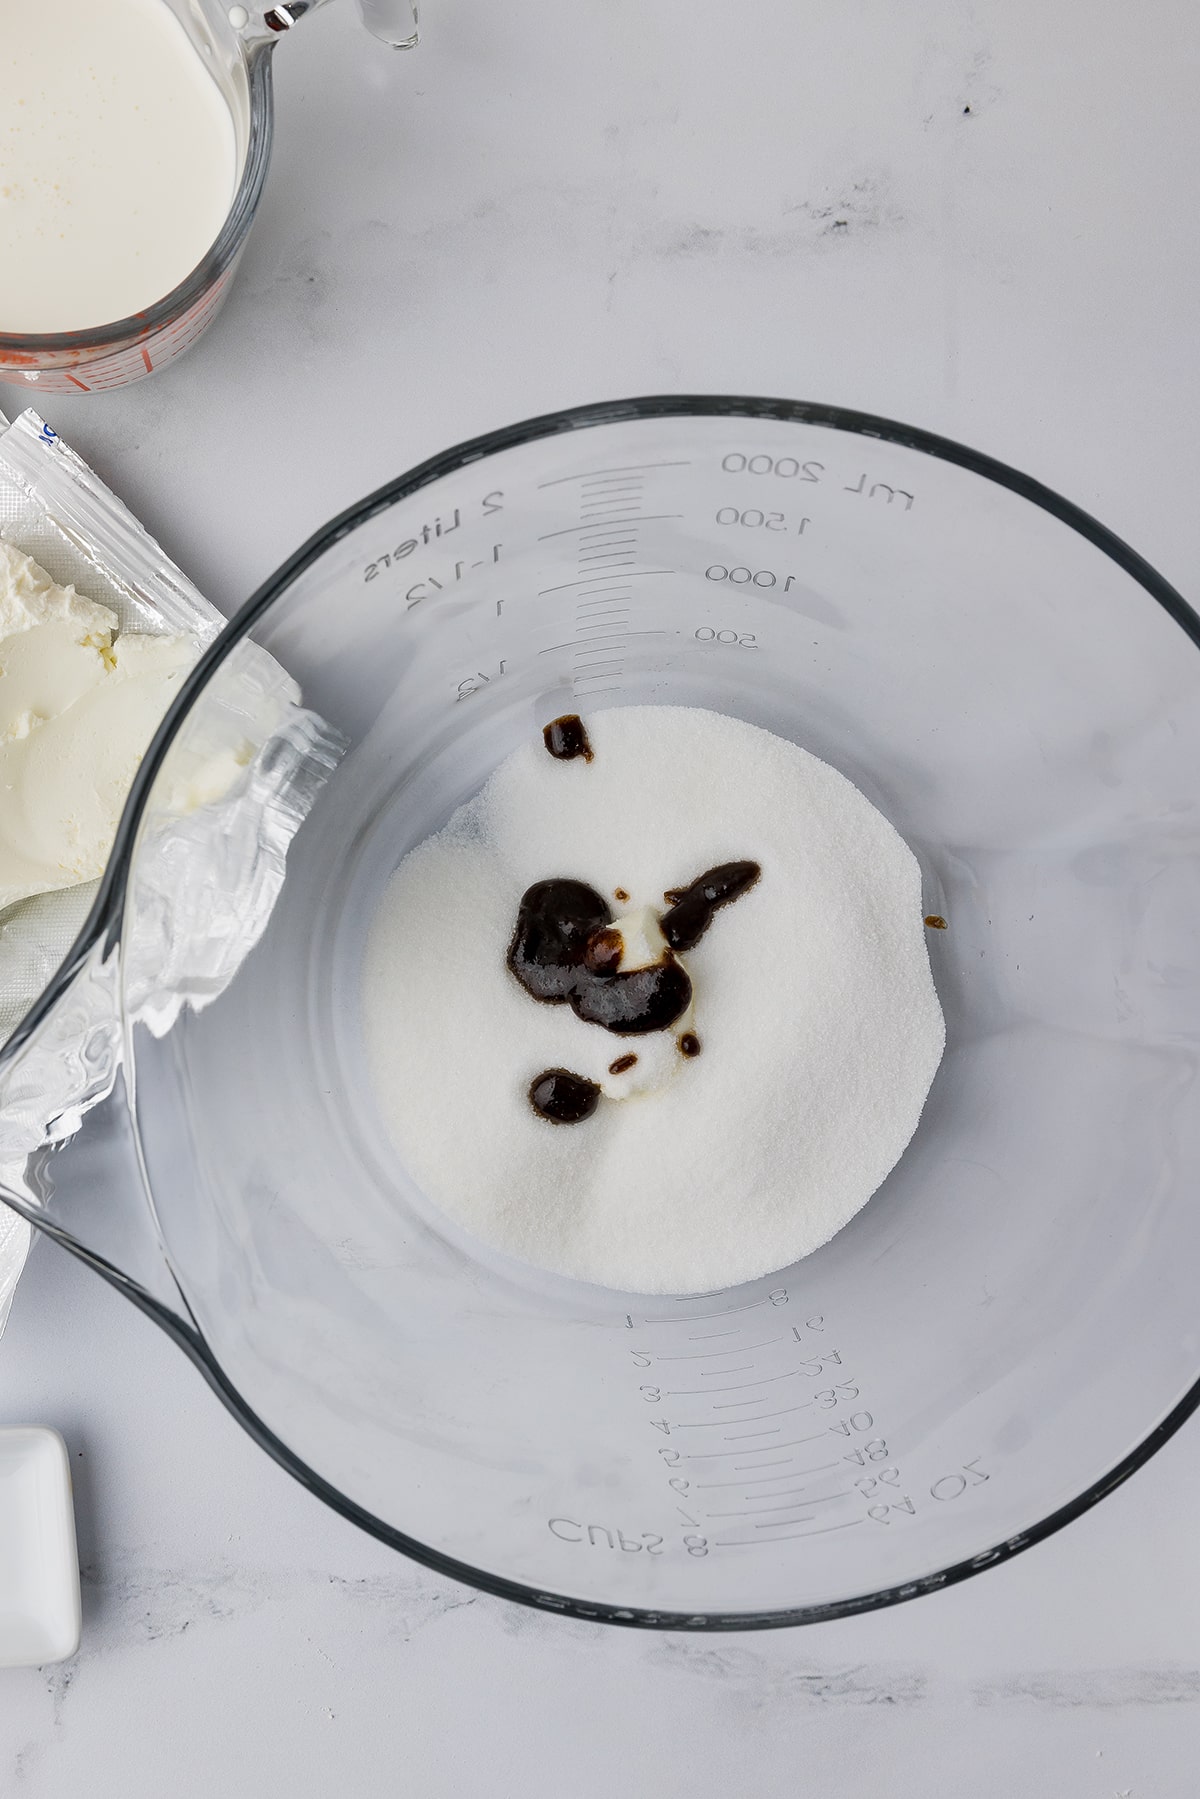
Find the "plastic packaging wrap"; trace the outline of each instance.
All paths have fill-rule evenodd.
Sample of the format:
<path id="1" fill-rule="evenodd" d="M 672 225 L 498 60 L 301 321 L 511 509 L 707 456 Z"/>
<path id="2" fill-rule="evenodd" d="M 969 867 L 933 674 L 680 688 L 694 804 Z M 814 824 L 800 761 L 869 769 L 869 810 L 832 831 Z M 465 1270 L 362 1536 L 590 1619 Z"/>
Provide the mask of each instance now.
<path id="1" fill-rule="evenodd" d="M 161 1035 L 185 1005 L 202 1006 L 222 991 L 264 930 L 283 879 L 287 848 L 341 752 L 338 735 L 301 704 L 298 686 L 264 650 L 246 641 L 224 663 L 183 725 L 147 807 L 135 863 L 137 931 L 123 944 L 125 997 L 131 1013 Z M 54 579 L 115 610 L 122 630 L 193 635 L 202 649 L 225 622 L 96 476 L 35 413 L 27 412 L 8 428 L 0 415 L 0 533 L 41 564 Z M 41 1028 L 0 1095 L 0 1184 L 29 1198 L 28 1158 L 74 1134 L 87 1110 L 111 1093 L 122 1056 L 116 954 L 92 959 Z M 9 1035 L 62 963 L 88 916 L 97 882 L 21 902 L 0 916 L 0 1043 Z M 30 1227 L 0 1204 L 0 1330 L 27 1252 Z"/>

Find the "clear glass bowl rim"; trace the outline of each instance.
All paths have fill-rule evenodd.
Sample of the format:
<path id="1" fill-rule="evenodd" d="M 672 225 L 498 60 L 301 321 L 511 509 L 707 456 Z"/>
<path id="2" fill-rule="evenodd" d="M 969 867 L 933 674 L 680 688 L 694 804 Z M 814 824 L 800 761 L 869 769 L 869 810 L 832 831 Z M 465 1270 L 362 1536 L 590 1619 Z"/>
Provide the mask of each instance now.
<path id="1" fill-rule="evenodd" d="M 1175 588 L 1135 551 L 1086 512 L 1041 483 L 998 460 L 922 428 L 829 404 L 772 398 L 710 395 L 665 395 L 601 402 L 538 416 L 463 442 L 419 464 L 327 522 L 257 589 L 198 661 L 147 750 L 123 813 L 106 871 L 87 921 L 56 975 L 0 1051 L 0 1071 L 18 1055 L 93 955 L 114 948 L 120 937 L 125 891 L 142 815 L 159 769 L 187 712 L 227 656 L 304 572 L 339 540 L 393 504 L 470 464 L 533 440 L 610 424 L 658 418 L 729 417 L 813 424 L 898 445 L 950 462 L 997 484 L 1045 511 L 1101 550 L 1169 614 L 1199 650 L 1200 619 Z M 304 1486 L 339 1514 L 415 1561 L 439 1573 L 499 1597 L 576 1618 L 646 1628 L 695 1631 L 744 1630 L 802 1625 L 883 1608 L 958 1583 L 1050 1537 L 1110 1494 L 1153 1456 L 1200 1405 L 1200 1375 L 1169 1413 L 1111 1469 L 1069 1502 L 981 1553 L 911 1581 L 828 1603 L 757 1612 L 683 1613 L 614 1606 L 539 1589 L 461 1562 L 406 1535 L 354 1503 L 298 1458 L 247 1404 L 222 1369 L 179 1294 L 184 1318 L 33 1205 L 3 1196 L 32 1225 L 85 1262 L 161 1326 L 187 1355 L 252 1439 Z"/>

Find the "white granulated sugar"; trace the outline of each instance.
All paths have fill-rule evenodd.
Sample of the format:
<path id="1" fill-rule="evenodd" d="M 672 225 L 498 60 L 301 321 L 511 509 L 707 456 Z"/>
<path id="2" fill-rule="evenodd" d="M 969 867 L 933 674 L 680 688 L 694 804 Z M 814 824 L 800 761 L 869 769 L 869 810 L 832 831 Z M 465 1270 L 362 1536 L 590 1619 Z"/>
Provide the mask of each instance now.
<path id="1" fill-rule="evenodd" d="M 381 1112 L 404 1165 L 433 1203 L 492 1246 L 535 1265 L 605 1286 L 650 1293 L 714 1290 L 781 1268 L 822 1245 L 869 1200 L 909 1143 L 944 1047 L 944 1026 L 928 963 L 918 863 L 894 829 L 847 779 L 794 744 L 733 718 L 690 707 L 622 707 L 586 718 L 595 760 L 556 761 L 537 740 L 515 751 L 446 826 L 407 855 L 388 884 L 371 929 L 364 969 L 365 1040 Z M 589 883 L 619 912 L 665 905 L 664 895 L 724 861 L 760 863 L 758 885 L 718 912 L 698 946 L 681 957 L 692 979 L 700 1056 L 681 1058 L 673 1031 L 625 1038 L 530 997 L 505 965 L 520 898 L 535 881 L 566 877 Z M 526 1098 L 532 1079 L 557 1066 L 599 1082 L 606 1093 L 592 1117 L 574 1125 L 547 1123 Z M 607 1073 L 609 1062 L 632 1050 L 645 1091 Z"/>

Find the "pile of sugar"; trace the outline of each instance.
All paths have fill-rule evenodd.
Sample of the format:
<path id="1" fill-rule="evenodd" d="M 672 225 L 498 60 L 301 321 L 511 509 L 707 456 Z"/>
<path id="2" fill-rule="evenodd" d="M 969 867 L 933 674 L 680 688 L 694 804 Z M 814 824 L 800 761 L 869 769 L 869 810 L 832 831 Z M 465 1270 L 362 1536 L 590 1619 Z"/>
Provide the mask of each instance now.
<path id="1" fill-rule="evenodd" d="M 404 858 L 383 894 L 366 946 L 363 993 L 366 1046 L 379 1108 L 405 1167 L 434 1204 L 490 1245 L 535 1265 L 609 1287 L 649 1293 L 713 1290 L 783 1267 L 823 1245 L 873 1194 L 909 1143 L 944 1048 L 944 1026 L 927 958 L 919 865 L 895 830 L 845 777 L 793 744 L 734 718 L 691 707 L 622 707 L 586 719 L 595 760 L 555 761 L 537 739 L 506 758 L 480 792 Z M 715 865 L 745 858 L 762 865 L 757 886 L 720 912 L 685 962 L 694 984 L 699 1057 L 680 1058 L 672 1032 L 624 1039 L 525 993 L 504 960 L 522 893 L 537 880 L 566 876 L 662 910 L 665 895 Z M 610 1095 L 583 1124 L 552 1125 L 536 1116 L 526 1098 L 531 1079 L 556 1066 L 593 1079 Z M 608 1064 L 625 1051 L 676 1062 L 665 1086 L 622 1102 Z"/>

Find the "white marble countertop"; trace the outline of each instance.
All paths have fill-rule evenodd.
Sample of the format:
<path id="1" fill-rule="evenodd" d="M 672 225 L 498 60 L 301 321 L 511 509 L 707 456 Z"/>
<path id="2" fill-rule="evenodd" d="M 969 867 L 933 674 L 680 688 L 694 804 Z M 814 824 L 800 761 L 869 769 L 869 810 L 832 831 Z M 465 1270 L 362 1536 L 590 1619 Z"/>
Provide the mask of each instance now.
<path id="1" fill-rule="evenodd" d="M 209 335 L 177 368 L 121 394 L 45 402 L 48 414 L 218 603 L 229 610 L 325 517 L 427 453 L 483 429 L 570 402 L 655 390 L 769 392 L 840 401 L 942 430 L 1028 469 L 1095 512 L 1194 596 L 1200 557 L 1195 93 L 1200 20 L 1189 0 L 1064 0 L 1050 9 L 997 0 L 751 0 L 605 0 L 567 8 L 547 0 L 430 0 L 426 45 L 397 59 L 367 38 L 342 0 L 279 46 L 276 166 L 233 298 Z M 33 1257 L 0 1349 L 0 1422 L 52 1422 L 71 1446 L 85 1584 L 83 1649 L 59 1668 L 0 1673 L 0 1792 L 36 1799 L 210 1799 L 654 1795 L 654 1799 L 1026 1793 L 1064 1799 L 1194 1799 L 1200 1702 L 1200 1567 L 1191 1519 L 1200 1473 L 1200 1428 L 1194 1422 L 1124 1488 L 1048 1544 L 965 1585 L 889 1612 L 789 1633 L 687 1639 L 577 1625 L 477 1597 L 404 1562 L 321 1507 L 251 1445 L 168 1342 L 98 1282 L 44 1244 Z M 0 388 L 7 412 L 30 396 Z"/>

